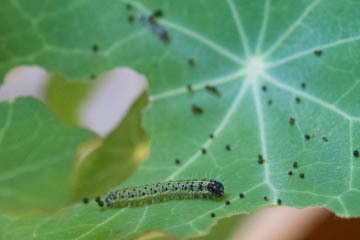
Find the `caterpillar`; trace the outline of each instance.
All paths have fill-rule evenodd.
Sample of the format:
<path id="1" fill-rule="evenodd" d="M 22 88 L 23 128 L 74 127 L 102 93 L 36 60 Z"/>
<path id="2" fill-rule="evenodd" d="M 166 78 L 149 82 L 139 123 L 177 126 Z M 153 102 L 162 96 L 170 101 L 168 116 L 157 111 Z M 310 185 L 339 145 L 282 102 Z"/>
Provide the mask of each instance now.
<path id="1" fill-rule="evenodd" d="M 160 183 L 147 185 L 139 187 L 121 189 L 109 192 L 105 197 L 104 201 L 105 201 L 107 207 L 122 207 L 142 206 L 146 204 L 152 204 L 169 200 L 184 199 L 188 198 L 191 199 L 201 198 L 206 199 L 221 199 L 224 195 L 224 186 L 221 182 L 214 180 L 208 180 L 204 179 L 200 180 L 187 180 L 171 181 Z"/>

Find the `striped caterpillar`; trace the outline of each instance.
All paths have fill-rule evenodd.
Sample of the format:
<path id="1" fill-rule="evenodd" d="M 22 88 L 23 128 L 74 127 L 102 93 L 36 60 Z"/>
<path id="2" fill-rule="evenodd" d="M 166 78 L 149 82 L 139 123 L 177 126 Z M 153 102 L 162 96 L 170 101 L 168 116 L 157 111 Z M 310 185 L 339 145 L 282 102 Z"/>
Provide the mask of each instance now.
<path id="1" fill-rule="evenodd" d="M 224 186 L 222 183 L 215 180 L 209 180 L 204 179 L 200 180 L 188 180 L 170 181 L 162 183 L 153 184 L 132 188 L 126 188 L 109 192 L 106 196 L 105 199 L 106 206 L 111 207 L 130 207 L 138 205 L 142 206 L 146 204 L 155 203 L 176 199 L 187 199 L 185 198 L 194 199 L 198 198 L 209 199 L 219 199 L 223 197 L 224 193 Z M 103 204 L 100 199 L 101 204 L 98 205 L 102 206 Z"/>

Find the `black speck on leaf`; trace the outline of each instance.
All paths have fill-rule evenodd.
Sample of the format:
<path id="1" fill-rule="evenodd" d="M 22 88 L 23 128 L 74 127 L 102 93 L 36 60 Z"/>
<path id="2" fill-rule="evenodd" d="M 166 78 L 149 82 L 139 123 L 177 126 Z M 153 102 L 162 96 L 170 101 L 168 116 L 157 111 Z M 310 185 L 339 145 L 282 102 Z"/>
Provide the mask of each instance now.
<path id="1" fill-rule="evenodd" d="M 188 59 L 187 64 L 188 62 L 188 65 L 192 67 L 195 66 L 195 62 L 193 58 L 189 58 L 191 59 Z"/>
<path id="2" fill-rule="evenodd" d="M 195 114 L 202 114 L 203 113 L 203 109 L 197 105 L 195 104 L 193 104 L 192 107 L 192 113 Z"/>
<path id="3" fill-rule="evenodd" d="M 99 48 L 97 44 L 95 44 L 92 46 L 92 50 L 95 54 L 99 49 Z"/>
<path id="4" fill-rule="evenodd" d="M 358 150 L 354 150 L 353 153 L 354 156 L 358 158 L 360 155 L 359 151 Z"/>
<path id="5" fill-rule="evenodd" d="M 315 50 L 314 53 L 315 56 L 320 57 L 322 54 L 322 50 Z"/>
<path id="6" fill-rule="evenodd" d="M 291 117 L 289 121 L 290 125 L 294 125 L 295 123 L 295 119 Z"/>
<path id="7" fill-rule="evenodd" d="M 135 19 L 136 18 L 132 15 L 129 15 L 128 17 L 128 21 L 129 23 L 133 23 Z"/>
<path id="8" fill-rule="evenodd" d="M 206 84 L 205 88 L 207 91 L 217 96 L 220 96 L 220 92 L 219 91 L 216 87 L 207 85 Z"/>

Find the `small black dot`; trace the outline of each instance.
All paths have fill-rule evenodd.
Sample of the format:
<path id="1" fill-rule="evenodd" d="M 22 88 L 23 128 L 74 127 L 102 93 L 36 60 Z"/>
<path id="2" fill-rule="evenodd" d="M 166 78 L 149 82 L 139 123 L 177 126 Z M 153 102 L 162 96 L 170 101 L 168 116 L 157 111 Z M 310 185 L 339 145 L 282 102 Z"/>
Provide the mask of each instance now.
<path id="1" fill-rule="evenodd" d="M 214 134 L 210 134 L 209 137 L 213 139 L 215 137 Z"/>
<path id="2" fill-rule="evenodd" d="M 282 200 L 280 199 L 278 199 L 277 202 L 278 205 L 281 205 L 282 204 Z"/>
<path id="3" fill-rule="evenodd" d="M 305 137 L 306 140 L 309 140 L 310 139 L 310 135 L 306 134 Z"/>
<path id="4" fill-rule="evenodd" d="M 301 83 L 301 86 L 304 90 L 306 88 L 306 84 L 305 83 Z"/>
<path id="5" fill-rule="evenodd" d="M 216 216 L 215 213 L 211 213 L 211 217 L 214 218 Z"/>
<path id="6" fill-rule="evenodd" d="M 201 150 L 203 155 L 205 155 L 207 151 L 206 150 L 205 148 L 201 148 L 203 149 Z"/>
<path id="7" fill-rule="evenodd" d="M 207 85 L 206 84 L 205 88 L 207 91 L 217 96 L 220 96 L 221 95 L 219 91 L 216 87 Z"/>
<path id="8" fill-rule="evenodd" d="M 225 147 L 227 151 L 230 151 L 231 150 L 231 146 L 228 144 L 229 145 L 225 145 L 227 146 Z"/>
<path id="9" fill-rule="evenodd" d="M 246 196 L 242 193 L 240 193 L 239 196 L 240 198 L 244 198 Z"/>
<path id="10" fill-rule="evenodd" d="M 188 92 L 192 92 L 193 91 L 192 86 L 190 83 L 188 86 L 187 84 L 187 88 Z"/>
<path id="11" fill-rule="evenodd" d="M 192 105 L 192 110 L 193 114 L 202 114 L 203 113 L 203 109 L 195 104 Z"/>
<path id="12" fill-rule="evenodd" d="M 130 4 L 126 4 L 126 8 L 127 10 L 131 10 L 132 9 L 132 5 Z"/>
<path id="13" fill-rule="evenodd" d="M 353 154 L 355 157 L 359 157 L 360 155 L 358 150 L 354 150 L 353 153 Z"/>
<path id="14" fill-rule="evenodd" d="M 128 21 L 129 23 L 133 23 L 135 19 L 136 18 L 132 15 L 129 15 L 128 17 Z"/>
<path id="15" fill-rule="evenodd" d="M 267 196 L 264 196 L 264 201 L 268 201 L 269 200 Z"/>
<path id="16" fill-rule="evenodd" d="M 289 121 L 290 125 L 294 125 L 295 123 L 295 119 L 291 117 Z"/>
<path id="17" fill-rule="evenodd" d="M 301 99 L 298 97 L 296 97 L 296 102 L 299 103 L 300 103 Z"/>
<path id="18" fill-rule="evenodd" d="M 195 62 L 193 58 L 189 58 L 191 59 L 188 59 L 187 64 L 188 62 L 188 65 L 192 67 L 195 66 Z"/>
<path id="19" fill-rule="evenodd" d="M 176 159 L 175 162 L 178 166 L 180 164 L 180 160 L 178 159 Z"/>
<path id="20" fill-rule="evenodd" d="M 267 87 L 264 85 L 263 87 L 262 85 L 262 89 L 265 93 L 267 91 Z"/>
<path id="21" fill-rule="evenodd" d="M 90 79 L 94 80 L 96 77 L 95 73 L 94 75 L 93 73 L 90 77 Z"/>
<path id="22" fill-rule="evenodd" d="M 163 13 L 161 9 L 158 9 L 154 11 L 152 15 L 152 16 L 157 17 L 162 17 L 163 15 Z"/>
<path id="23" fill-rule="evenodd" d="M 268 100 L 268 105 L 272 105 L 272 100 Z"/>
<path id="24" fill-rule="evenodd" d="M 104 202 L 100 200 L 100 201 L 97 202 L 100 207 L 103 207 L 104 206 Z"/>
<path id="25" fill-rule="evenodd" d="M 324 136 L 323 135 L 322 139 L 324 142 L 328 142 L 328 138 Z"/>
<path id="26" fill-rule="evenodd" d="M 322 50 L 315 50 L 314 53 L 315 56 L 320 57 L 322 54 Z"/>
<path id="27" fill-rule="evenodd" d="M 305 177 L 304 173 L 300 173 L 299 176 L 299 177 L 303 179 Z"/>
<path id="28" fill-rule="evenodd" d="M 101 198 L 100 197 L 96 197 L 95 200 L 97 202 L 101 201 Z"/>
<path id="29" fill-rule="evenodd" d="M 291 172 L 290 170 L 288 173 L 289 176 L 292 176 L 293 174 L 292 170 Z"/>
<path id="30" fill-rule="evenodd" d="M 294 161 L 296 162 L 293 162 L 293 166 L 294 168 L 298 168 L 299 167 L 298 162 Z"/>
<path id="31" fill-rule="evenodd" d="M 83 198 L 83 203 L 86 204 L 90 201 L 89 200 L 88 198 Z"/>
<path id="32" fill-rule="evenodd" d="M 92 47 L 92 50 L 95 54 L 99 49 L 98 44 L 97 46 L 95 43 Z"/>
<path id="33" fill-rule="evenodd" d="M 262 155 L 260 153 L 258 156 L 258 162 L 259 164 L 263 164 L 264 163 L 264 159 Z"/>
<path id="34" fill-rule="evenodd" d="M 230 205 L 230 201 L 228 200 L 226 200 L 225 203 L 226 205 Z"/>

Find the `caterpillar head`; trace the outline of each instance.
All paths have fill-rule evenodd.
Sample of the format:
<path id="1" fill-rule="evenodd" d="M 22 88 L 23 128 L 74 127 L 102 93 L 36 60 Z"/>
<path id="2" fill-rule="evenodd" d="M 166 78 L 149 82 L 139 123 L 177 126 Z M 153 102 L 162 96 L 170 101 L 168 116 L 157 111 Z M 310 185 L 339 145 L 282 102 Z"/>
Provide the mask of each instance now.
<path id="1" fill-rule="evenodd" d="M 207 189 L 211 194 L 212 197 L 217 198 L 222 198 L 224 194 L 224 185 L 222 183 L 215 180 L 210 180 L 212 181 L 208 184 Z"/>

